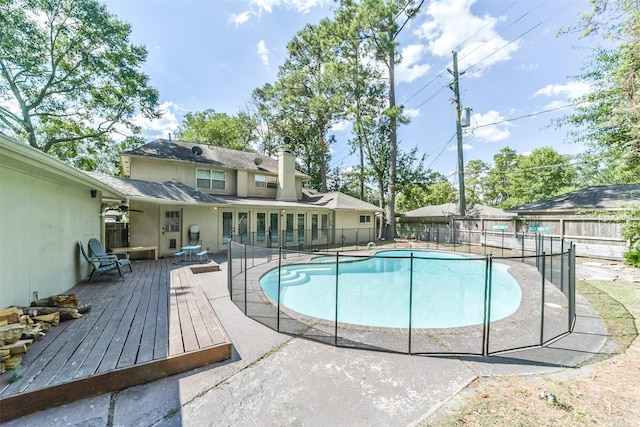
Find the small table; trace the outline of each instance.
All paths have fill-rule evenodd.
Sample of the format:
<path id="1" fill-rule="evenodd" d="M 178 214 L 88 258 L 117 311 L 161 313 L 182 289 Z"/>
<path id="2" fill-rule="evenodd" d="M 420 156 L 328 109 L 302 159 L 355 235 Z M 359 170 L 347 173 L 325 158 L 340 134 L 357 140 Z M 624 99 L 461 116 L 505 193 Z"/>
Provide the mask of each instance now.
<path id="1" fill-rule="evenodd" d="M 193 254 L 200 250 L 202 246 L 203 245 L 189 245 L 181 247 L 181 251 L 187 252 L 186 253 L 185 258 L 187 258 L 187 256 L 190 262 L 193 258 Z"/>
<path id="2" fill-rule="evenodd" d="M 127 247 L 111 248 L 112 253 L 113 252 L 124 252 L 128 253 L 133 252 L 148 251 L 152 253 L 152 259 L 157 260 L 158 258 L 158 247 L 156 246 L 138 246 L 136 247 Z"/>

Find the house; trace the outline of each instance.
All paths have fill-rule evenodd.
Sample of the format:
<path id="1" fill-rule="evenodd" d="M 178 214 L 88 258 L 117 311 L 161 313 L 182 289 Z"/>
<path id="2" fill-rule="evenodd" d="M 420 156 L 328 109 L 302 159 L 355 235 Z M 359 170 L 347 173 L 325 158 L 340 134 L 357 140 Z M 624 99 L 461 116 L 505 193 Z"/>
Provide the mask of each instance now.
<path id="1" fill-rule="evenodd" d="M 407 212 L 401 217 L 406 222 L 437 223 L 450 224 L 453 217 L 459 217 L 459 205 L 452 203 L 444 203 L 446 204 L 426 206 Z M 501 217 L 511 218 L 513 215 L 508 214 L 504 210 L 480 204 L 476 204 L 467 208 L 467 217 L 476 218 Z"/>
<path id="2" fill-rule="evenodd" d="M 0 248 L 0 307 L 15 306 L 28 306 L 31 301 L 40 297 L 63 293 L 89 274 L 91 267 L 80 255 L 77 242 L 87 243 L 91 237 L 100 237 L 103 229 L 102 199 L 122 199 L 124 195 L 101 182 L 40 151 L 0 133 L 0 234 L 2 241 Z"/>
<path id="3" fill-rule="evenodd" d="M 484 232 L 493 233 L 499 228 L 501 234 L 503 230 L 514 230 L 512 219 L 514 215 L 497 208 L 479 204 L 467 207 L 467 214 L 464 218 L 459 216 L 459 205 L 452 203 L 444 203 L 446 204 L 425 206 L 402 214 L 399 218 L 397 229 L 400 237 L 428 241 L 452 242 L 461 243 L 479 243 Z"/>
<path id="4" fill-rule="evenodd" d="M 627 205 L 640 203 L 640 183 L 630 184 L 596 185 L 571 192 L 515 207 L 506 211 L 516 213 L 521 217 L 526 218 L 554 215 L 559 215 L 570 217 L 596 211 L 605 211 L 612 212 L 621 210 Z"/>
<path id="5" fill-rule="evenodd" d="M 309 177 L 295 169 L 295 156 L 283 148 L 276 160 L 266 155 L 176 140 L 158 139 L 138 148 L 121 153 L 121 162 L 126 178 L 90 173 L 91 177 L 125 195 L 122 200 L 105 200 L 105 205 L 114 204 L 126 205 L 130 219 L 131 246 L 158 246 L 161 256 L 170 256 L 183 246 L 196 241 L 210 252 L 225 252 L 230 238 L 255 246 L 301 248 L 370 241 L 375 239 L 376 216 L 382 209 L 339 192 L 322 194 L 303 187 Z"/>

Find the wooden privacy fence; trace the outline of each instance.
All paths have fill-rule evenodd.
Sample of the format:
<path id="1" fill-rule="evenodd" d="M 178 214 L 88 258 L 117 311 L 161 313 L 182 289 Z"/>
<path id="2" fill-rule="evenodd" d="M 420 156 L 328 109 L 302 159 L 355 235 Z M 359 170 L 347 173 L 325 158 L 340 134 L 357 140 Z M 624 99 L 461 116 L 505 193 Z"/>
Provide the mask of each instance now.
<path id="1" fill-rule="evenodd" d="M 107 250 L 111 250 L 111 248 L 117 248 L 124 247 L 128 246 L 129 242 L 129 224 L 116 222 L 117 223 L 105 223 L 105 246 Z"/>
<path id="2" fill-rule="evenodd" d="M 590 217 L 566 217 L 541 216 L 509 218 L 502 217 L 464 218 L 450 218 L 448 224 L 444 219 L 440 221 L 432 221 L 427 218 L 406 218 L 397 225 L 397 238 L 415 239 L 427 241 L 433 239 L 437 229 L 438 240 L 454 244 L 468 245 L 466 244 L 519 249 L 523 241 L 517 237 L 526 234 L 541 234 L 547 237 L 570 240 L 575 244 L 576 254 L 578 256 L 618 260 L 624 259 L 623 254 L 629 249 L 629 242 L 622 237 L 622 223 Z"/>

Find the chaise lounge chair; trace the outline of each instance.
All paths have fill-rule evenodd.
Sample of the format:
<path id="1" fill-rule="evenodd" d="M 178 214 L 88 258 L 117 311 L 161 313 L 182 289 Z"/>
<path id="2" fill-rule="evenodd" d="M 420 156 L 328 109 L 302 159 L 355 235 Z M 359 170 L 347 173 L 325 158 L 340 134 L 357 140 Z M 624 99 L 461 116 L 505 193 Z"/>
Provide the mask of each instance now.
<path id="1" fill-rule="evenodd" d="M 81 253 L 87 262 L 89 262 L 93 268 L 89 278 L 89 283 L 92 283 L 96 279 L 98 275 L 115 270 L 117 270 L 122 280 L 125 280 L 121 265 L 118 259 L 115 255 L 109 255 L 100 257 L 98 256 L 88 256 L 81 242 L 78 242 Z"/>
<path id="2" fill-rule="evenodd" d="M 116 256 L 121 267 L 128 265 L 132 273 L 132 267 L 131 262 L 129 258 L 129 254 L 125 252 L 112 252 L 106 253 L 100 241 L 95 238 L 90 238 L 88 245 L 92 256 L 102 257 L 111 256 Z"/>

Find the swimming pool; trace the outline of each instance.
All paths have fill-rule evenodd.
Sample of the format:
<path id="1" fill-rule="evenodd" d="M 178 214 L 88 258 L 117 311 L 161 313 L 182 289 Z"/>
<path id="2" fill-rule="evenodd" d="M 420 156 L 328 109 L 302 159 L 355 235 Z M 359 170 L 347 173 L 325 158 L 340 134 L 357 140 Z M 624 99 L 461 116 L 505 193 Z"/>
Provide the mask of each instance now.
<path id="1" fill-rule="evenodd" d="M 280 273 L 277 268 L 268 272 L 260 278 L 261 288 L 271 299 L 292 310 L 308 316 L 331 321 L 336 321 L 336 304 L 338 322 L 379 327 L 408 328 L 410 319 L 412 328 L 447 328 L 483 324 L 484 312 L 486 259 L 471 258 L 455 254 L 418 250 L 386 250 L 369 257 L 340 263 L 328 262 L 330 258 L 324 257 L 318 262 L 283 266 Z M 508 272 L 508 267 L 494 262 L 491 274 L 491 321 L 502 319 L 514 313 L 520 305 L 522 294 L 519 284 Z M 278 279 L 280 275 L 280 294 L 278 299 Z"/>

